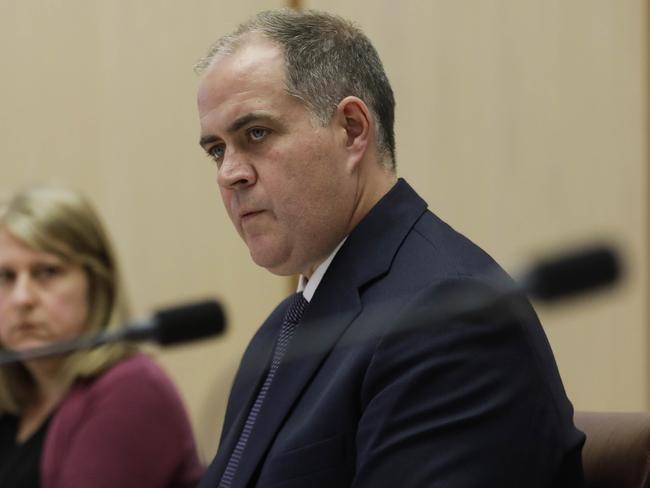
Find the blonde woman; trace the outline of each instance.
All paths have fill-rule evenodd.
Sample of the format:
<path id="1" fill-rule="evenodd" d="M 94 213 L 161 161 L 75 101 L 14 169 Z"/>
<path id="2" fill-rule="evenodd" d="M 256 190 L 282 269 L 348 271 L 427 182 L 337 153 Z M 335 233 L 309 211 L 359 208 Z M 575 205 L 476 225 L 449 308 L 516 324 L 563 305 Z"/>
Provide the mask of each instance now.
<path id="1" fill-rule="evenodd" d="M 194 486 L 202 472 L 186 412 L 174 387 L 159 367 L 130 345 L 116 344 L 80 352 L 0 367 L 0 487 L 86 488 L 141 487 L 145 488 Z M 40 346 L 80 335 L 118 327 L 127 319 L 128 309 L 113 250 L 103 226 L 90 205 L 78 193 L 58 187 L 34 187 L 17 194 L 0 208 L 0 348 L 13 351 Z"/>

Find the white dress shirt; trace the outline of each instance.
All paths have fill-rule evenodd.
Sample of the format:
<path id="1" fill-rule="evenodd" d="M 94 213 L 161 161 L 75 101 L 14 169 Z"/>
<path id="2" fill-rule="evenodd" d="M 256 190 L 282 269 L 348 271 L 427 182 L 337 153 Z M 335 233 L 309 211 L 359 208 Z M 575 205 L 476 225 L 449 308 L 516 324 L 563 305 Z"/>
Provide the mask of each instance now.
<path id="1" fill-rule="evenodd" d="M 317 288 L 336 254 L 347 238 L 347 235 L 337 246 L 327 259 L 320 264 L 309 279 L 308 279 L 302 275 L 299 276 L 297 292 L 302 292 L 305 299 L 310 302 Z"/>

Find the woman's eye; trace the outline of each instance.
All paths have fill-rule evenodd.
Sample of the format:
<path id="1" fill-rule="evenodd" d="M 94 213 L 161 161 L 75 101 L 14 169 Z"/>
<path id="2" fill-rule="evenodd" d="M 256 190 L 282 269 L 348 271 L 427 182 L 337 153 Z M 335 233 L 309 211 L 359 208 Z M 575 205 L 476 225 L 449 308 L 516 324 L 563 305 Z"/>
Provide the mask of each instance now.
<path id="1" fill-rule="evenodd" d="M 251 140 L 255 142 L 258 142 L 264 139 L 268 132 L 267 129 L 261 128 L 251 128 L 249 131 L 249 135 Z"/>
<path id="2" fill-rule="evenodd" d="M 0 269 L 0 286 L 9 284 L 13 281 L 15 277 L 15 273 L 12 271 L 8 269 Z"/>
<path id="3" fill-rule="evenodd" d="M 39 266 L 34 269 L 33 274 L 34 278 L 41 281 L 45 281 L 50 279 L 62 273 L 63 269 L 61 267 L 53 265 L 42 265 L 44 266 Z"/>

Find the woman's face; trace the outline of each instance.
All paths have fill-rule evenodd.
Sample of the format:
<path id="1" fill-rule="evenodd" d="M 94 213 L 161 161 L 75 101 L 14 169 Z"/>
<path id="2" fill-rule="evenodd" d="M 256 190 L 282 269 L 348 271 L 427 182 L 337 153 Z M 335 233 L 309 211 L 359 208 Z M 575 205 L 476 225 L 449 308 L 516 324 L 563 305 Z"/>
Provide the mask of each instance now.
<path id="1" fill-rule="evenodd" d="M 7 349 L 16 350 L 42 346 L 57 341 L 70 339 L 79 335 L 85 330 L 88 313 L 88 278 L 82 267 L 65 262 L 59 257 L 53 254 L 34 250 L 4 230 L 0 230 L 0 344 Z"/>

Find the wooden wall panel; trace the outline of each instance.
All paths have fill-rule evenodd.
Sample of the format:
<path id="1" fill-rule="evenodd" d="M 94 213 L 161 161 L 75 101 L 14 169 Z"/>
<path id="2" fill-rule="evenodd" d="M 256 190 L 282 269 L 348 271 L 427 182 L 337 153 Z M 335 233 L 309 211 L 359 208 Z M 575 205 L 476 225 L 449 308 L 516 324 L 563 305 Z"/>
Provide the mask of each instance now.
<path id="1" fill-rule="evenodd" d="M 0 131 L 0 191 L 6 193 L 33 181 L 58 180 L 80 188 L 92 198 L 106 220 L 121 255 L 135 310 L 141 315 L 157 306 L 216 295 L 227 305 L 231 328 L 225 338 L 156 354 L 177 383 L 187 403 L 204 459 L 210 459 L 216 447 L 231 378 L 246 343 L 261 321 L 286 293 L 286 282 L 254 266 L 221 206 L 213 166 L 198 147 L 199 130 L 195 98 L 197 79 L 192 66 L 214 40 L 257 10 L 282 6 L 281 0 L 236 2 L 203 0 L 189 2 L 73 0 L 23 2 L 11 0 L 0 2 L 0 52 L 2 77 Z"/>
<path id="2" fill-rule="evenodd" d="M 380 1 L 304 0 L 304 6 L 325 9 L 356 19 L 376 43 L 394 86 L 398 100 L 397 129 L 399 170 L 428 200 L 433 210 L 486 248 L 511 271 L 541 251 L 601 235 L 619 241 L 629 257 L 630 279 L 617 292 L 551 309 L 539 308 L 570 394 L 578 408 L 646 409 L 648 401 L 647 347 L 648 147 L 648 10 L 643 0 L 492 0 Z M 255 267 L 222 209 L 211 165 L 199 150 L 193 63 L 214 39 L 259 9 L 284 5 L 280 0 L 251 0 L 244 3 L 209 0 L 188 2 L 73 0 L 6 1 L 0 2 L 0 50 L 2 81 L 0 96 L 0 192 L 9 192 L 27 183 L 54 179 L 70 183 L 92 196 L 114 236 L 137 313 L 143 313 L 159 305 L 210 295 L 220 297 L 228 306 L 231 328 L 226 338 L 157 355 L 174 378 L 186 400 L 205 461 L 214 453 L 231 377 L 246 343 L 261 321 L 287 291 L 287 282 Z"/>
<path id="3" fill-rule="evenodd" d="M 627 280 L 619 289 L 552 308 L 537 306 L 555 353 L 568 391 L 578 409 L 639 409 L 648 407 L 648 176 L 648 9 L 645 0 L 495 0 L 482 2 L 469 0 L 404 1 L 397 4 L 387 1 L 307 0 L 304 6 L 331 11 L 356 20 L 376 44 L 397 95 L 397 150 L 399 171 L 425 196 L 434 211 L 487 250 L 513 273 L 539 254 L 592 240 L 609 240 L 621 246 L 628 264 Z"/>

